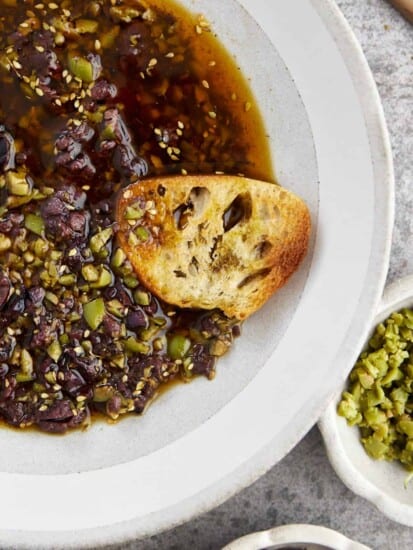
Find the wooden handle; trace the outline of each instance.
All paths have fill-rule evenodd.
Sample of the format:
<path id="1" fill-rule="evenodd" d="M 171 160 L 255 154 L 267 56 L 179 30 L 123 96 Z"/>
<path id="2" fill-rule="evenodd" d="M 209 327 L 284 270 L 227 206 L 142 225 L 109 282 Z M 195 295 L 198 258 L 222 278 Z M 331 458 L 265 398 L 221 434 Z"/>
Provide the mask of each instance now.
<path id="1" fill-rule="evenodd" d="M 393 5 L 412 23 L 413 23 L 413 0 L 390 0 Z"/>

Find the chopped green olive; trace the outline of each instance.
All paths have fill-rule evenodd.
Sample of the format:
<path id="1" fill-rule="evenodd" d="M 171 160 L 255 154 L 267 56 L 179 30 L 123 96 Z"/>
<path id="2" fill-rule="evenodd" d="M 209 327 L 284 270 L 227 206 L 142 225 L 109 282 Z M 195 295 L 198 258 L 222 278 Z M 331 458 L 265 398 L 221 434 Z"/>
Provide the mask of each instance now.
<path id="1" fill-rule="evenodd" d="M 125 253 L 121 248 L 117 248 L 112 258 L 112 262 L 111 263 L 114 268 L 119 268 L 124 262 L 126 258 L 126 254 Z"/>
<path id="2" fill-rule="evenodd" d="M 113 229 L 110 227 L 108 227 L 93 236 L 90 240 L 90 247 L 93 253 L 96 254 L 100 253 L 105 246 L 112 237 L 113 235 Z"/>
<path id="3" fill-rule="evenodd" d="M 140 341 L 133 337 L 129 337 L 125 342 L 125 346 L 127 350 L 133 353 L 137 353 L 146 354 L 148 353 L 150 349 L 149 345 L 145 342 Z"/>
<path id="4" fill-rule="evenodd" d="M 413 370 L 412 366 L 413 337 L 411 330 L 412 310 L 405 309 L 400 312 L 394 313 L 382 323 L 377 326 L 366 350 L 362 352 L 350 375 L 350 387 L 343 394 L 337 409 L 338 414 L 344 417 L 350 425 L 360 426 L 361 440 L 367 453 L 375 459 L 398 460 L 409 470 L 413 470 L 413 409 L 410 397 L 413 389 Z"/>
<path id="5" fill-rule="evenodd" d="M 67 274 L 63 275 L 59 278 L 59 283 L 64 286 L 71 286 L 75 284 L 77 280 L 77 278 L 76 274 L 72 273 L 71 274 Z"/>
<path id="6" fill-rule="evenodd" d="M 87 83 L 91 83 L 96 79 L 96 75 L 94 73 L 94 69 L 92 64 L 90 61 L 83 57 L 72 55 L 68 55 L 68 66 L 70 71 L 74 76 Z"/>
<path id="7" fill-rule="evenodd" d="M 56 363 L 60 357 L 62 353 L 62 349 L 59 340 L 55 340 L 48 346 L 47 351 L 48 354 Z"/>
<path id="8" fill-rule="evenodd" d="M 130 275 L 123 277 L 124 283 L 128 288 L 132 289 L 136 288 L 139 284 L 139 283 L 138 279 L 135 276 L 131 275 Z"/>
<path id="9" fill-rule="evenodd" d="M 22 383 L 30 382 L 34 379 L 33 374 L 21 372 L 18 372 L 15 377 L 17 382 Z"/>
<path id="10" fill-rule="evenodd" d="M 115 395 L 116 395 L 116 391 L 112 386 L 106 385 L 101 385 L 103 386 L 98 386 L 94 389 L 93 400 L 94 401 L 99 403 L 101 402 L 105 402 L 107 401 Z"/>
<path id="11" fill-rule="evenodd" d="M 189 350 L 191 345 L 191 341 L 183 335 L 177 333 L 175 334 L 168 335 L 167 346 L 167 350 L 168 354 L 173 360 L 182 359 L 184 358 L 186 354 Z"/>
<path id="12" fill-rule="evenodd" d="M 20 366 L 23 373 L 32 375 L 33 369 L 33 360 L 30 354 L 27 350 L 23 349 L 24 350 L 21 350 L 20 362 Z"/>
<path id="13" fill-rule="evenodd" d="M 4 252 L 10 249 L 12 245 L 12 242 L 10 238 L 5 235 L 1 233 L 0 234 L 0 253 L 3 252 Z"/>
<path id="14" fill-rule="evenodd" d="M 140 205 L 132 205 L 134 206 L 129 206 L 125 208 L 124 218 L 128 220 L 136 220 L 142 218 L 144 214 L 144 211 L 138 206 Z"/>
<path id="15" fill-rule="evenodd" d="M 26 197 L 31 192 L 31 187 L 28 182 L 26 178 L 26 174 L 23 172 L 14 172 L 10 171 L 6 173 L 6 181 L 9 192 L 13 195 L 16 195 L 22 197 Z"/>
<path id="16" fill-rule="evenodd" d="M 112 283 L 113 277 L 110 271 L 109 272 L 106 268 L 102 268 L 98 276 L 98 279 L 90 284 L 91 289 L 92 288 L 103 288 L 110 285 Z"/>
<path id="17" fill-rule="evenodd" d="M 26 214 L 25 218 L 24 219 L 24 224 L 27 229 L 33 233 L 37 235 L 42 236 L 44 232 L 44 223 L 43 218 L 39 215 L 41 214 Z"/>
<path id="18" fill-rule="evenodd" d="M 138 226 L 135 230 L 134 232 L 136 236 L 141 242 L 145 242 L 149 239 L 150 235 L 150 234 L 149 230 L 142 226 Z"/>
<path id="19" fill-rule="evenodd" d="M 139 289 L 134 292 L 134 298 L 137 304 L 141 305 L 142 306 L 148 306 L 150 303 L 150 297 L 149 293 L 143 290 Z"/>
<path id="20" fill-rule="evenodd" d="M 104 300 L 102 298 L 98 298 L 94 300 L 83 305 L 83 315 L 87 323 L 92 330 L 96 330 L 101 324 L 106 313 Z"/>
<path id="21" fill-rule="evenodd" d="M 85 280 L 89 282 L 94 282 L 98 281 L 99 277 L 99 270 L 94 265 L 90 264 L 86 264 L 81 268 L 82 275 Z"/>
<path id="22" fill-rule="evenodd" d="M 96 20 L 84 19 L 81 18 L 76 20 L 75 26 L 78 33 L 83 34 L 92 33 L 96 33 L 98 29 L 98 23 Z"/>
<path id="23" fill-rule="evenodd" d="M 119 318 L 122 318 L 125 314 L 125 308 L 123 304 L 119 301 L 114 299 L 114 300 L 107 302 L 107 310 L 113 315 Z"/>

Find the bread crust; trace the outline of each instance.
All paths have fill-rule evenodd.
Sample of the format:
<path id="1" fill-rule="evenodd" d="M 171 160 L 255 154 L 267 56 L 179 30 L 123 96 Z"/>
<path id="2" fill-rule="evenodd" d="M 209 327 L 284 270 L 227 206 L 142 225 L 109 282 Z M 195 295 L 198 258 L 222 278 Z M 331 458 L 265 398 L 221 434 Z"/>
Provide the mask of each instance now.
<path id="1" fill-rule="evenodd" d="M 310 214 L 304 202 L 291 192 L 274 184 L 236 176 L 212 175 L 208 176 L 182 176 L 147 179 L 131 185 L 122 192 L 117 205 L 118 235 L 120 246 L 124 249 L 140 280 L 153 293 L 166 302 L 183 308 L 220 309 L 228 316 L 243 320 L 259 309 L 277 289 L 283 286 L 299 265 L 307 250 L 311 226 Z M 134 215 L 134 211 L 143 214 L 136 220 L 126 219 Z"/>

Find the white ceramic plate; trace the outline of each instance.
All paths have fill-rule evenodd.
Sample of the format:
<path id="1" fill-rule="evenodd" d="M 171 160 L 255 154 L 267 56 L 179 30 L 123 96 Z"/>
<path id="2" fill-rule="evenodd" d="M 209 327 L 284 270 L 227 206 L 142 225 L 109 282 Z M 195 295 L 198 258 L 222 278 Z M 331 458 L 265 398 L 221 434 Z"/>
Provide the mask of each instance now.
<path id="1" fill-rule="evenodd" d="M 274 155 L 276 173 L 280 183 L 302 196 L 310 207 L 314 226 L 311 250 L 296 276 L 262 310 L 245 324 L 243 334 L 232 352 L 219 364 L 217 377 L 213 384 L 201 379 L 165 394 L 143 418 L 130 418 L 113 427 L 98 423 L 87 433 L 74 433 L 62 438 L 0 430 L 0 545 L 48 547 L 94 545 L 147 535 L 172 526 L 212 507 L 254 480 L 286 454 L 316 421 L 337 386 L 344 380 L 372 318 L 383 288 L 388 261 L 393 212 L 393 185 L 391 155 L 380 102 L 371 74 L 355 39 L 332 0 L 242 0 L 243 10 L 235 0 L 182 0 L 191 10 L 204 14 L 250 80 L 265 119 Z"/>
<path id="2" fill-rule="evenodd" d="M 413 527 L 413 483 L 405 484 L 408 473 L 399 464 L 373 460 L 365 452 L 359 437 L 359 431 L 357 427 L 350 428 L 345 419 L 337 415 L 336 410 L 343 387 L 336 397 L 330 404 L 323 415 L 319 424 L 331 463 L 338 475 L 353 492 L 367 499 L 392 520 Z M 397 311 L 405 307 L 413 308 L 413 276 L 409 276 L 398 281 L 387 288 L 385 292 L 376 317 L 372 325 L 369 335 L 373 332 L 376 325 L 386 319 L 393 311 Z"/>

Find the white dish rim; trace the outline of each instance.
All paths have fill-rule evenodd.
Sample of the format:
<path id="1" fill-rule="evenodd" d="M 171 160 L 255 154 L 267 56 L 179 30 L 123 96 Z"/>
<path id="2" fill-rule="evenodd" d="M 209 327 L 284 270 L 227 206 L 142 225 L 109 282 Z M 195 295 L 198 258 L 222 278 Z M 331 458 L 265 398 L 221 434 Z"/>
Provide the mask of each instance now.
<path id="1" fill-rule="evenodd" d="M 322 526 L 311 524 L 288 524 L 249 534 L 235 540 L 225 546 L 222 550 L 258 550 L 276 545 L 305 544 L 314 544 L 319 545 L 336 550 L 371 550 L 370 548 L 360 543 L 350 539 L 338 531 Z"/>

